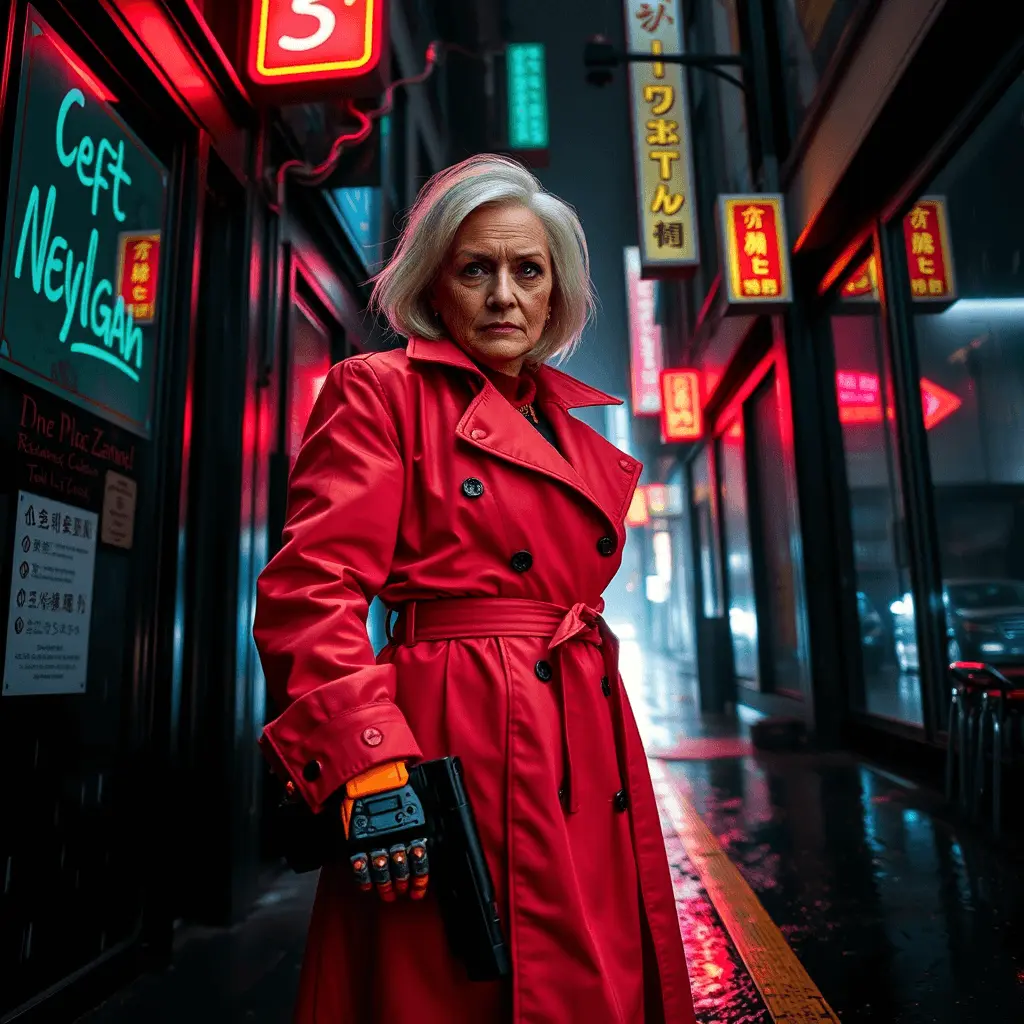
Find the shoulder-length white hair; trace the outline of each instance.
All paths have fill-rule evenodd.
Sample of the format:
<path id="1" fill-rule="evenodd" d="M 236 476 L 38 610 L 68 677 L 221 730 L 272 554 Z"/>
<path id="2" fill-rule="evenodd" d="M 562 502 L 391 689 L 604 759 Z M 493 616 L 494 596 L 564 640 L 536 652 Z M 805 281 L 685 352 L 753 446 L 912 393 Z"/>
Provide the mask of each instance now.
<path id="1" fill-rule="evenodd" d="M 541 363 L 558 354 L 566 357 L 575 348 L 595 306 L 586 239 L 580 221 L 572 207 L 544 190 L 537 178 L 515 160 L 496 155 L 482 153 L 437 173 L 424 185 L 410 211 L 394 254 L 386 267 L 376 275 L 370 304 L 384 315 L 393 330 L 401 336 L 414 335 L 433 340 L 442 338 L 445 332 L 432 313 L 428 294 L 462 222 L 475 210 L 487 204 L 519 204 L 535 212 L 545 227 L 551 256 L 553 275 L 550 321 L 528 359 L 532 363 Z"/>

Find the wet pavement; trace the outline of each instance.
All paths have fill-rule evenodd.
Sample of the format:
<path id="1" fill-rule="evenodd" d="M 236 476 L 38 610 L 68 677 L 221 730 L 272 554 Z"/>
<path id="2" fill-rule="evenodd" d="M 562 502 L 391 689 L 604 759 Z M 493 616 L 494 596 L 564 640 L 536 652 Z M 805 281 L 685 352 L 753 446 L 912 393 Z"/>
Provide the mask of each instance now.
<path id="1" fill-rule="evenodd" d="M 670 778 L 689 799 L 767 911 L 841 1020 L 885 1024 L 1021 1024 L 1024 1020 L 1024 850 L 1018 841 L 996 847 L 985 835 L 959 822 L 936 795 L 842 754 L 767 754 L 749 749 L 743 721 L 699 721 L 692 682 L 662 659 L 645 659 L 634 650 L 633 679 L 626 678 L 649 750 L 673 758 L 662 763 Z M 738 1006 L 724 992 L 721 1007 L 710 1001 L 701 1007 L 704 1024 L 746 1019 L 747 996 L 737 993 Z M 696 985 L 702 966 L 699 960 L 691 965 Z"/>
<path id="2" fill-rule="evenodd" d="M 771 1024 L 772 1018 L 727 933 L 714 907 L 708 898 L 678 836 L 669 830 L 666 835 L 666 845 L 685 947 L 695 1009 L 702 1024 Z"/>
<path id="3" fill-rule="evenodd" d="M 743 715 L 702 720 L 697 711 L 694 683 L 662 658 L 645 658 L 634 644 L 623 646 L 623 672 L 645 741 L 673 792 L 690 802 L 794 951 L 801 964 L 843 1024 L 1024 1024 L 1024 848 L 1010 841 L 999 847 L 949 816 L 939 797 L 841 754 L 765 754 L 752 749 Z M 286 1024 L 293 999 L 315 878 L 283 875 L 245 923 L 228 930 L 195 929 L 183 931 L 174 966 L 163 973 L 145 976 L 85 1019 L 90 1024 L 244 1022 Z M 770 1024 L 772 1018 L 667 814 L 662 822 L 700 1024 Z"/>
<path id="4" fill-rule="evenodd" d="M 765 758 L 676 763 L 668 767 L 770 915 L 841 1019 L 889 1024 L 962 1024 L 1024 1021 L 1024 908 L 1021 873 L 1013 857 L 994 852 L 989 843 L 949 822 L 926 793 L 894 782 L 842 756 L 774 755 Z"/>

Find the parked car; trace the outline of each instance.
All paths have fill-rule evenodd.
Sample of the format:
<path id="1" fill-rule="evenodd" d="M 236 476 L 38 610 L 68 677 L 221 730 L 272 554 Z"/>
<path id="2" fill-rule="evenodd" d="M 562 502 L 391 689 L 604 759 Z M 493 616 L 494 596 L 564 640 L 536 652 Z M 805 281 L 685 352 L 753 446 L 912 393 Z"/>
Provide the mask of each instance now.
<path id="1" fill-rule="evenodd" d="M 866 594 L 859 591 L 857 597 L 863 664 L 865 672 L 874 673 L 880 669 L 885 656 L 886 632 L 882 618 Z"/>
<path id="2" fill-rule="evenodd" d="M 1024 666 L 1024 581 L 999 579 L 946 580 L 943 590 L 943 599 L 946 615 L 946 657 L 948 661 L 980 661 L 1003 666 Z M 895 652 L 901 671 L 918 671 L 919 665 L 913 598 L 909 592 L 890 606 L 893 617 Z"/>

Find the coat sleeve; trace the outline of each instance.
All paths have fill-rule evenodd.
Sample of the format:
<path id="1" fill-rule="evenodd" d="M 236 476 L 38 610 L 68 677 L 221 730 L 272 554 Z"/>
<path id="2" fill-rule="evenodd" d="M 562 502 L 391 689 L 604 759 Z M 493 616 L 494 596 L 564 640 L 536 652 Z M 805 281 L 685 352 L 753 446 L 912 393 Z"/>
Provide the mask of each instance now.
<path id="1" fill-rule="evenodd" d="M 395 700 L 395 667 L 376 664 L 366 628 L 368 606 L 389 575 L 397 538 L 404 474 L 397 433 L 381 384 L 366 360 L 354 359 L 333 367 L 315 404 L 290 481 L 284 544 L 259 576 L 253 632 L 271 695 L 282 713 L 265 728 L 260 744 L 277 771 L 292 780 L 312 809 L 317 811 L 331 794 L 354 776 L 385 762 L 420 758 L 421 752 Z"/>

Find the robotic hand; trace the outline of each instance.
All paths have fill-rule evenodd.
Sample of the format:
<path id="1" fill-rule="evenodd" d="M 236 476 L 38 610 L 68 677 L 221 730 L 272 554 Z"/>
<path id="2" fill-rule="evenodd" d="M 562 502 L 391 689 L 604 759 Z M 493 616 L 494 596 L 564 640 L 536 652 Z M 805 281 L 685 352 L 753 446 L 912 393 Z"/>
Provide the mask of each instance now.
<path id="1" fill-rule="evenodd" d="M 425 835 L 427 821 L 422 802 L 410 783 L 408 770 L 404 762 L 394 762 L 372 769 L 347 783 L 341 809 L 343 828 L 351 851 L 350 862 L 354 879 L 361 890 L 369 892 L 375 889 L 383 902 L 394 902 L 401 894 L 418 901 L 426 895 L 429 878 L 429 862 Z"/>

